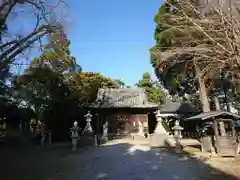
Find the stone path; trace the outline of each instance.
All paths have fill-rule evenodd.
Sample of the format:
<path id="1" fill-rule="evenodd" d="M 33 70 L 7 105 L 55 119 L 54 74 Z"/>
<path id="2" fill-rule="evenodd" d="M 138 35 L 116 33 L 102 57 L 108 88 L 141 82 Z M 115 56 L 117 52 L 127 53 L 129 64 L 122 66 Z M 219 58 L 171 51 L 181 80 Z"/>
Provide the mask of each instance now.
<path id="1" fill-rule="evenodd" d="M 118 140 L 107 144 L 103 147 L 80 150 L 75 153 L 70 153 L 70 147 L 64 147 L 50 150 L 48 149 L 43 150 L 35 149 L 27 152 L 22 150 L 15 153 L 7 151 L 0 154 L 0 174 L 1 180 L 72 180 L 208 180 L 212 179 L 225 180 L 237 179 L 230 176 L 225 175 L 215 169 L 210 168 L 205 164 L 196 159 L 192 159 L 184 155 L 178 155 L 165 149 L 151 149 L 147 146 L 132 144 L 123 140 Z"/>

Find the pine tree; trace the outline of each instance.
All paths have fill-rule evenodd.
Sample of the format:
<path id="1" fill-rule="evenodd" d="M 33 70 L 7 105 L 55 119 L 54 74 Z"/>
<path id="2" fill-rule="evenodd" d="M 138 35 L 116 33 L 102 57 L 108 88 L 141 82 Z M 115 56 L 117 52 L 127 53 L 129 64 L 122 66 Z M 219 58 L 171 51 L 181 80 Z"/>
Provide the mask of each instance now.
<path id="1" fill-rule="evenodd" d="M 160 80 L 171 93 L 177 93 L 183 96 L 185 93 L 192 94 L 199 92 L 199 97 L 202 105 L 203 111 L 209 111 L 210 109 L 208 98 L 214 90 L 215 83 L 219 80 L 220 73 L 224 70 L 229 71 L 230 59 L 232 56 L 230 52 L 233 48 L 229 48 L 229 37 L 232 37 L 231 33 L 233 29 L 231 26 L 226 26 L 230 23 L 229 19 L 231 15 L 224 11 L 219 12 L 214 9 L 209 9 L 203 13 L 201 12 L 199 4 L 202 2 L 190 0 L 167 0 L 160 8 L 158 13 L 155 17 L 155 21 L 157 24 L 155 33 L 156 45 L 151 50 L 151 62 Z"/>
<path id="2" fill-rule="evenodd" d="M 141 81 L 140 79 L 136 85 L 137 87 L 144 88 L 148 97 L 148 99 L 150 102 L 159 103 L 163 101 L 164 95 L 165 95 L 163 90 L 156 86 L 155 87 L 155 83 L 152 80 L 150 74 L 148 72 L 144 72 L 146 73 L 143 73 Z"/>
<path id="3" fill-rule="evenodd" d="M 47 67 L 51 69 L 55 72 L 57 72 L 61 74 L 63 73 L 80 72 L 81 72 L 81 68 L 76 62 L 76 61 L 75 57 L 71 56 L 70 51 L 70 40 L 68 40 L 65 34 L 62 30 L 57 31 L 59 32 L 54 33 L 49 36 L 49 40 L 47 44 L 44 47 L 42 55 L 38 58 L 34 59 L 31 64 L 31 67 Z"/>

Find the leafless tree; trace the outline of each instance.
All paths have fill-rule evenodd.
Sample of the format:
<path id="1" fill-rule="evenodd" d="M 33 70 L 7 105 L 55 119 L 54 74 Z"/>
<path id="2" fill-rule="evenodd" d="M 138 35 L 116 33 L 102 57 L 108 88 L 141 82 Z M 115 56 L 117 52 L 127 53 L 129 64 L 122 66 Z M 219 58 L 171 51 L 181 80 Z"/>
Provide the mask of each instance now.
<path id="1" fill-rule="evenodd" d="M 64 0 L 52 0 L 0 0 L 0 73 L 4 73 L 9 67 L 8 65 L 17 64 L 16 60 L 20 55 L 33 46 L 38 42 L 38 47 L 41 48 L 41 39 L 45 36 L 49 34 L 53 33 L 63 28 L 61 20 L 56 17 L 56 11 L 62 4 L 66 5 Z M 9 22 L 11 14 L 16 10 L 21 7 L 22 11 L 26 10 L 31 8 L 33 13 L 26 14 L 22 15 L 21 21 L 27 21 L 30 19 L 27 17 L 35 17 L 35 22 L 28 22 L 31 23 L 35 23 L 32 31 L 26 34 L 18 35 L 17 37 L 13 36 L 7 38 L 4 36 L 8 31 L 12 27 L 8 27 Z M 21 26 L 21 22 L 18 22 L 18 26 Z M 17 15 L 21 16 L 21 13 Z"/>

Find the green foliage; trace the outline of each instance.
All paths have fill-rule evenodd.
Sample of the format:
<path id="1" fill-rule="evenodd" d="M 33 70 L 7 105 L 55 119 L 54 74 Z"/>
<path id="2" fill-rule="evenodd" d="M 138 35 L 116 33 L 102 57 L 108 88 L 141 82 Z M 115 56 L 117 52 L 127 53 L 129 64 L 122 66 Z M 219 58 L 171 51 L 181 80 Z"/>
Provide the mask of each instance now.
<path id="1" fill-rule="evenodd" d="M 166 119 L 163 119 L 161 122 L 161 123 L 163 127 L 167 132 L 171 132 L 171 130 L 169 126 L 169 124 Z"/>
<path id="2" fill-rule="evenodd" d="M 68 82 L 67 81 L 69 87 L 74 95 L 74 96 L 78 96 L 79 99 L 81 104 L 83 104 L 92 103 L 96 98 L 98 89 L 101 88 L 119 88 L 119 83 L 118 85 L 115 81 L 105 77 L 98 73 L 87 72 L 84 72 L 80 73 L 75 73 Z"/>
<path id="3" fill-rule="evenodd" d="M 76 66 L 75 58 L 70 55 L 69 47 L 70 41 L 66 39 L 64 34 L 56 33 L 49 37 L 49 43 L 45 45 L 43 52 L 39 58 L 33 59 L 30 66 L 26 69 L 24 74 L 18 77 L 15 81 L 15 88 L 18 92 L 18 97 L 23 99 L 28 102 L 29 106 L 33 108 L 38 118 L 42 118 L 41 117 L 44 110 L 52 108 L 52 104 L 54 104 L 62 102 L 67 101 L 73 97 L 69 97 L 69 90 L 65 82 L 64 75 L 73 72 L 77 65 Z"/>
<path id="4" fill-rule="evenodd" d="M 30 65 L 21 76 L 14 78 L 13 85 L 17 98 L 25 101 L 29 107 L 33 109 L 37 120 L 45 121 L 47 127 L 56 133 L 60 133 L 63 132 L 68 133 L 68 129 L 74 119 L 78 119 L 83 109 L 84 105 L 91 103 L 96 99 L 98 88 L 119 88 L 119 84 L 115 82 L 115 81 L 105 77 L 98 73 L 85 72 L 81 72 L 81 67 L 76 62 L 75 58 L 71 56 L 69 48 L 70 42 L 63 35 L 55 34 L 49 38 L 49 43 L 45 45 L 44 50 L 40 57 L 33 59 Z M 68 137 L 68 134 L 64 135 Z"/>
<path id="5" fill-rule="evenodd" d="M 231 48 L 228 43 L 229 37 L 233 36 L 230 32 L 236 31 L 228 25 L 224 26 L 225 23 L 228 24 L 227 18 L 223 19 L 221 14 L 214 10 L 210 11 L 203 17 L 199 10 L 200 9 L 198 0 L 168 0 L 163 3 L 154 19 L 156 23 L 155 35 L 156 43 L 154 47 L 150 49 L 151 55 L 151 63 L 155 70 L 157 76 L 169 91 L 174 94 L 179 93 L 182 95 L 185 93 L 195 94 L 198 89 L 197 84 L 195 81 L 196 74 L 193 61 L 195 59 L 200 70 L 204 72 L 201 76 L 204 77 L 205 83 L 208 89 L 208 94 L 212 94 L 211 90 L 215 86 L 215 82 L 219 77 L 223 68 L 227 71 L 234 75 L 233 70 L 229 70 L 232 61 Z M 230 17 L 232 16 L 227 13 L 222 16 Z M 221 62 L 225 61 L 225 65 Z M 235 40 L 233 39 L 230 44 Z"/>
<path id="6" fill-rule="evenodd" d="M 237 30 L 230 25 L 229 21 L 232 17 L 232 15 L 223 11 L 224 14 L 218 13 L 215 9 L 204 14 L 197 11 L 200 9 L 198 0 L 168 0 L 160 7 L 158 12 L 154 19 L 156 23 L 155 35 L 156 45 L 150 49 L 151 59 L 151 63 L 155 70 L 156 74 L 160 81 L 169 92 L 170 94 L 184 97 L 187 93 L 191 98 L 186 100 L 193 102 L 199 107 L 199 103 L 205 111 L 208 109 L 208 97 L 223 95 L 232 97 L 232 100 L 237 101 L 235 90 L 237 85 L 239 70 L 234 69 L 232 63 L 237 56 L 232 57 L 236 50 L 230 45 L 234 43 L 238 44 L 239 30 Z M 235 31 L 236 37 L 234 37 L 233 32 Z M 237 21 L 231 20 L 237 23 Z M 200 99 L 200 104 L 198 99 Z"/>
<path id="7" fill-rule="evenodd" d="M 143 73 L 141 81 L 140 79 L 139 82 L 137 84 L 138 87 L 152 87 L 152 82 L 150 74 L 148 72 L 144 72 L 146 73 Z"/>
<path id="8" fill-rule="evenodd" d="M 146 73 L 143 73 L 142 79 L 140 80 L 139 81 L 136 85 L 138 87 L 144 88 L 147 94 L 148 98 L 149 101 L 152 102 L 158 103 L 163 100 L 163 99 L 165 95 L 163 91 L 163 90 L 156 86 L 156 82 L 153 82 L 151 79 L 151 77 L 149 73 L 148 72 L 144 72 Z"/>
<path id="9" fill-rule="evenodd" d="M 65 34 L 62 33 L 64 32 L 58 32 L 60 33 L 55 33 L 50 36 L 49 38 L 49 42 L 44 48 L 42 55 L 38 58 L 33 59 L 31 63 L 31 65 L 29 69 L 26 70 L 31 70 L 31 66 L 33 68 L 39 67 L 43 68 L 47 67 L 51 69 L 53 71 L 58 73 L 63 74 L 74 72 L 81 72 L 81 68 L 76 62 L 76 61 L 75 57 L 71 56 L 69 46 L 70 46 L 70 42 L 67 38 L 66 40 Z"/>
<path id="10" fill-rule="evenodd" d="M 193 7 L 197 7 L 198 3 L 199 2 L 190 0 L 185 1 L 181 0 L 172 0 L 164 3 L 160 8 L 158 13 L 154 19 L 156 23 L 155 36 L 156 42 L 155 46 L 151 48 L 151 63 L 155 70 L 157 76 L 164 86 L 168 90 L 170 94 L 177 94 L 183 97 L 185 93 L 190 94 L 195 94 L 198 89 L 198 84 L 196 81 L 196 74 L 193 62 L 194 58 L 198 59 L 200 69 L 207 67 L 210 59 L 206 58 L 213 55 L 207 51 L 209 45 L 213 45 L 206 36 L 194 23 L 196 23 L 205 30 L 208 31 L 209 24 L 203 21 L 197 10 L 196 12 Z M 211 77 L 213 73 L 208 73 L 207 79 Z M 212 34 L 216 32 L 208 32 Z"/>
<path id="11" fill-rule="evenodd" d="M 184 72 L 179 64 L 174 64 L 170 66 L 164 63 L 160 65 L 161 61 L 153 52 L 157 51 L 164 52 L 175 47 L 181 47 L 186 42 L 188 35 L 187 36 L 188 31 L 186 31 L 183 23 L 185 18 L 182 18 L 182 14 L 177 10 L 172 7 L 175 6 L 179 8 L 179 4 L 173 0 L 168 2 L 174 5 L 172 6 L 169 3 L 165 3 L 160 7 L 157 15 L 155 15 L 154 20 L 157 23 L 155 31 L 155 35 L 156 45 L 150 50 L 151 54 L 151 63 L 155 70 L 156 74 L 159 79 L 163 84 L 165 88 L 169 90 L 170 94 L 175 94 L 177 93 L 184 94 L 187 88 L 184 88 L 184 92 L 181 92 L 182 88 L 182 82 L 186 79 L 180 75 Z M 192 90 L 192 87 L 188 88 Z"/>
<path id="12" fill-rule="evenodd" d="M 125 83 L 121 80 L 118 79 L 114 80 L 119 86 L 120 88 L 124 88 L 125 87 Z"/>

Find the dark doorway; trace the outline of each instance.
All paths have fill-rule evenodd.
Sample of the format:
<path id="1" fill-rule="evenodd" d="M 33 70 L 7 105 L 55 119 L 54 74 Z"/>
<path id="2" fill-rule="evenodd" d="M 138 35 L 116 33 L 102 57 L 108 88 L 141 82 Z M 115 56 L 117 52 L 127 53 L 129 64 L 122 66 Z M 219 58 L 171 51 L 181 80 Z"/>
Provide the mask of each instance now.
<path id="1" fill-rule="evenodd" d="M 154 112 L 150 112 L 149 114 L 148 112 L 148 128 L 149 134 L 153 134 L 156 127 L 157 123 L 156 119 L 155 114 Z"/>

